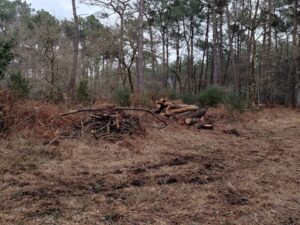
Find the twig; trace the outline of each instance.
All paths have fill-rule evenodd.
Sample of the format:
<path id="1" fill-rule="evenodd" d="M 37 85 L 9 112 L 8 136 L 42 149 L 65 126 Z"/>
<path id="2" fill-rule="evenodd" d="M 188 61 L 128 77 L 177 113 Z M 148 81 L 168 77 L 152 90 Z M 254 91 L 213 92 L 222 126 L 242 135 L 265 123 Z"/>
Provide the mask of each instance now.
<path id="1" fill-rule="evenodd" d="M 94 122 L 96 123 L 93 123 L 89 125 L 85 128 L 84 127 L 83 133 L 84 133 L 91 128 L 97 125 L 101 125 L 103 123 L 99 122 Z"/>

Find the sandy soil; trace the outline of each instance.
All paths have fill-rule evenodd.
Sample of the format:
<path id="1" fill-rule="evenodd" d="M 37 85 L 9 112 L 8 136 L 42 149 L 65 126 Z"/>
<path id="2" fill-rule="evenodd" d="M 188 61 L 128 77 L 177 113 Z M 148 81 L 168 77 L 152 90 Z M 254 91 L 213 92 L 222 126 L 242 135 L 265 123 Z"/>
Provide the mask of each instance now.
<path id="1" fill-rule="evenodd" d="M 0 224 L 6 225 L 17 224 L 23 225 L 52 224 L 62 225 L 131 224 L 170 224 L 201 225 L 206 224 L 239 225 L 276 225 L 295 225 L 300 223 L 300 112 L 295 110 L 277 108 L 255 113 L 247 113 L 238 119 L 233 116 L 225 119 L 221 116 L 218 120 L 214 131 L 200 131 L 193 129 L 187 129 L 174 124 L 164 128 L 147 128 L 145 137 L 129 137 L 116 143 L 81 140 L 64 140 L 57 146 L 43 146 L 40 140 L 30 140 L 16 134 L 8 140 L 0 140 Z M 237 129 L 241 136 L 222 132 L 233 128 Z"/>

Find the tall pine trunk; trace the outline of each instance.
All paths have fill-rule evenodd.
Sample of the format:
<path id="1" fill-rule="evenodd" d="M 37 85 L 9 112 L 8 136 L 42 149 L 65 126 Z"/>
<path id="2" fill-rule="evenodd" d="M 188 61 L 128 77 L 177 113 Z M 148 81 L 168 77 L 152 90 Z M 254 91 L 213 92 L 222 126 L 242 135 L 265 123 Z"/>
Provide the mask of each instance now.
<path id="1" fill-rule="evenodd" d="M 214 85 L 218 85 L 220 84 L 221 68 L 219 45 L 218 36 L 218 23 L 216 9 L 216 5 L 215 3 L 212 7 L 212 14 L 213 32 L 213 59 L 214 63 L 213 70 L 213 83 Z"/>
<path id="2" fill-rule="evenodd" d="M 76 4 L 75 0 L 72 0 L 72 4 L 74 21 L 74 28 L 73 47 L 73 58 L 71 74 L 69 83 L 69 87 L 70 97 L 73 99 L 75 99 L 75 89 L 77 73 L 78 62 L 79 46 L 79 21 L 76 10 Z"/>
<path id="3" fill-rule="evenodd" d="M 292 101 L 291 102 L 293 106 L 300 106 L 300 80 L 299 75 L 300 77 L 299 58 L 299 44 L 299 40 L 297 40 L 298 36 L 298 27 L 299 23 L 298 12 L 299 3 L 298 0 L 294 0 L 293 24 L 293 50 L 293 60 L 292 79 L 292 90 L 291 97 Z"/>
<path id="4" fill-rule="evenodd" d="M 138 3 L 139 8 L 138 27 L 138 44 L 137 42 L 138 47 L 137 64 L 137 91 L 140 93 L 142 93 L 144 89 L 144 83 L 143 64 L 143 58 L 144 34 L 143 24 L 144 8 L 144 0 L 139 0 L 139 5 Z"/>

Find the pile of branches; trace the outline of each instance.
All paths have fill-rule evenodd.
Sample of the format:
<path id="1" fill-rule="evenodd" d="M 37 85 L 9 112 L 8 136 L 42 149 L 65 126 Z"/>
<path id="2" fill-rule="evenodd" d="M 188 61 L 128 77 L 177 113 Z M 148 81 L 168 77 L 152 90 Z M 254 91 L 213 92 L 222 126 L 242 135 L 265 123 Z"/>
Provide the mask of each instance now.
<path id="1" fill-rule="evenodd" d="M 129 134 L 129 135 L 141 132 L 142 128 L 140 124 L 139 118 L 133 116 L 124 112 L 112 111 L 105 111 L 107 112 L 95 113 L 91 113 L 88 119 L 84 120 L 77 124 L 74 124 L 74 129 L 73 133 L 79 136 L 92 136 L 96 139 L 103 139 L 101 138 L 111 139 L 120 137 L 120 136 Z"/>
<path id="2" fill-rule="evenodd" d="M 73 125 L 71 131 L 62 133 L 60 136 L 51 141 L 52 142 L 56 141 L 60 138 L 68 137 L 73 138 L 85 136 L 85 137 L 89 136 L 97 139 L 116 140 L 120 138 L 125 135 L 139 134 L 143 134 L 144 130 L 141 125 L 139 117 L 126 113 L 126 111 L 139 111 L 148 113 L 167 126 L 166 122 L 149 110 L 145 109 L 131 108 L 126 108 L 104 107 L 105 108 L 91 109 L 84 109 L 73 111 L 60 115 L 57 119 L 68 116 L 81 113 L 89 113 L 88 117 Z"/>
<path id="3" fill-rule="evenodd" d="M 172 101 L 165 98 L 163 98 L 157 101 L 156 102 L 157 106 L 157 110 L 154 113 L 159 114 L 174 120 L 182 124 L 189 126 L 194 126 L 198 129 L 204 129 L 211 130 L 213 129 L 213 125 L 205 122 L 205 121 L 204 117 L 207 111 L 208 110 L 204 108 L 200 109 L 198 106 L 185 104 L 180 100 L 174 100 Z"/>

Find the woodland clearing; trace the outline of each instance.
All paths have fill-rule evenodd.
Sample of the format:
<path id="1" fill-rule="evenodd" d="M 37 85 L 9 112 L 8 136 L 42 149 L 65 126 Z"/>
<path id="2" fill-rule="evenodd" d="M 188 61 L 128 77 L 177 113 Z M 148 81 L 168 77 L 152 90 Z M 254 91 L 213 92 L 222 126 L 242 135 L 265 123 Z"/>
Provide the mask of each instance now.
<path id="1" fill-rule="evenodd" d="M 51 136 L 48 128 L 40 129 L 33 127 L 19 129 L 0 141 L 0 224 L 22 224 L 26 225 L 49 224 L 71 225 L 76 224 L 221 224 L 265 224 L 295 225 L 300 223 L 300 151 L 300 114 L 298 110 L 279 107 L 267 108 L 259 112 L 233 113 L 222 107 L 208 109 L 207 116 L 214 119 L 214 131 L 198 130 L 193 127 L 182 126 L 170 120 L 168 126 L 161 126 L 147 115 L 139 113 L 142 126 L 146 127 L 145 132 L 138 135 L 128 135 L 117 141 L 110 141 L 81 138 L 61 140 L 58 145 L 43 145 L 44 138 Z M 48 111 L 49 117 L 63 109 L 48 104 L 39 107 L 39 113 Z M 63 119 L 64 126 L 68 123 L 67 119 Z M 234 128 L 238 133 L 230 132 Z"/>

